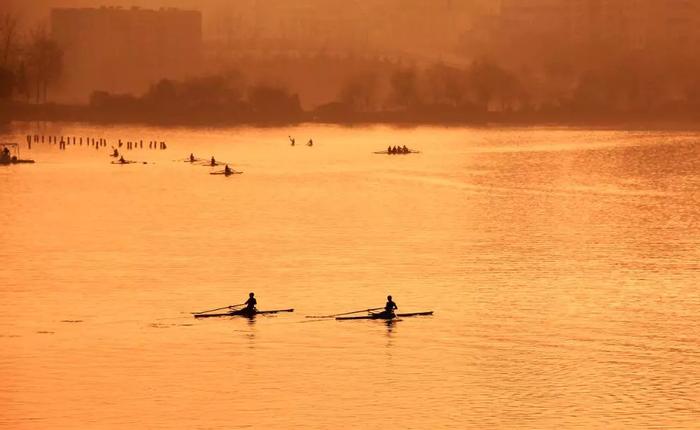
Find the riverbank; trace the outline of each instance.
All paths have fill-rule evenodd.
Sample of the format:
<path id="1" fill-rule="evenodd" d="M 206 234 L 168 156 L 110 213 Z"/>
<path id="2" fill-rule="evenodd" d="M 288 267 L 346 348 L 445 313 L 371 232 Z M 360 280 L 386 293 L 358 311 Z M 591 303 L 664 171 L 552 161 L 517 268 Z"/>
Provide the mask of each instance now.
<path id="1" fill-rule="evenodd" d="M 277 112 L 262 111 L 242 106 L 217 110 L 215 106 L 208 109 L 189 109 L 173 106 L 155 108 L 143 105 L 136 105 L 119 109 L 94 107 L 90 105 L 11 103 L 0 103 L 0 124 L 21 121 L 78 122 L 110 125 L 123 124 L 139 124 L 159 126 L 189 126 L 218 127 L 242 125 L 265 126 L 297 125 L 304 123 L 332 124 L 354 126 L 363 125 L 432 126 L 559 126 L 582 127 L 677 129 L 697 129 L 700 125 L 700 115 L 693 112 L 615 112 L 585 113 L 559 110 L 541 111 L 500 112 L 468 111 L 437 106 L 429 106 L 408 110 L 361 112 L 352 111 L 339 103 L 328 104 L 309 111 L 293 110 Z"/>

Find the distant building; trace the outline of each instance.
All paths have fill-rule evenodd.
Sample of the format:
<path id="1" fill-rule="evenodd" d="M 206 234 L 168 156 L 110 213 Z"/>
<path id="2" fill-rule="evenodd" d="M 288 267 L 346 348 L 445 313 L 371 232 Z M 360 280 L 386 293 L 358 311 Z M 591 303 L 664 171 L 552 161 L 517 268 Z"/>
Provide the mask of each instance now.
<path id="1" fill-rule="evenodd" d="M 544 65 L 551 61 L 569 58 L 574 62 L 595 61 L 596 56 L 615 55 L 627 52 L 648 52 L 657 55 L 694 55 L 700 40 L 700 3 L 694 0 L 495 0 L 496 5 L 487 16 L 482 17 L 476 31 L 470 35 L 474 41 L 475 52 L 480 47 L 489 54 L 497 53 L 501 62 L 517 69 L 524 69 Z"/>
<path id="2" fill-rule="evenodd" d="M 63 99 L 85 101 L 94 90 L 122 93 L 141 93 L 152 83 L 163 78 L 178 79 L 197 72 L 201 66 L 202 46 L 202 18 L 200 12 L 171 9 L 152 10 L 136 8 L 127 9 L 108 7 L 96 8 L 56 8 L 51 11 L 51 35 L 64 51 L 64 65 L 62 85 L 59 91 Z"/>

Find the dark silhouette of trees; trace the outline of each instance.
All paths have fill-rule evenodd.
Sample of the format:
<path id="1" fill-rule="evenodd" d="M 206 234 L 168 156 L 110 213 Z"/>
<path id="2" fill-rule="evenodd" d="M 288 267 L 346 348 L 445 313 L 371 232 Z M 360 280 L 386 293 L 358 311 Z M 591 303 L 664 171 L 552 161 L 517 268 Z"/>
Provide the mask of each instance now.
<path id="1" fill-rule="evenodd" d="M 27 50 L 27 61 L 34 87 L 36 91 L 36 102 L 47 102 L 48 88 L 60 79 L 63 69 L 63 53 L 56 43 L 48 35 L 44 27 L 39 27 L 32 32 Z"/>
<path id="2" fill-rule="evenodd" d="M 17 17 L 8 12 L 0 14 L 0 100 L 5 100 L 12 97 L 17 81 L 17 77 L 14 68 L 17 56 L 18 34 L 18 21 Z"/>
<path id="3" fill-rule="evenodd" d="M 4 100 L 8 99 L 12 96 L 15 83 L 15 77 L 11 70 L 5 67 L 0 67 L 0 100 Z"/>
<path id="4" fill-rule="evenodd" d="M 375 110 L 378 103 L 378 79 L 377 75 L 371 72 L 367 72 L 359 74 L 348 79 L 340 92 L 339 98 L 341 103 L 349 110 L 355 112 L 366 112 Z"/>
<path id="5" fill-rule="evenodd" d="M 18 27 L 19 21 L 17 17 L 8 12 L 0 15 L 0 67 L 7 68 L 11 63 L 13 58 L 16 54 L 18 42 Z"/>
<path id="6" fill-rule="evenodd" d="M 292 115 L 299 115 L 302 111 L 300 101 L 298 95 L 289 93 L 288 91 L 282 88 L 265 85 L 258 85 L 251 87 L 248 91 L 248 102 L 253 112 L 258 115 L 267 116 L 271 118 Z"/>
<path id="7" fill-rule="evenodd" d="M 398 69 L 390 76 L 390 93 L 388 102 L 389 106 L 395 107 L 401 109 L 408 109 L 413 108 L 421 104 L 421 100 L 418 87 L 418 74 L 415 68 Z"/>
<path id="8" fill-rule="evenodd" d="M 494 103 L 499 105 L 500 110 L 505 111 L 512 110 L 516 102 L 521 102 L 527 98 L 526 92 L 517 76 L 493 62 L 487 60 L 474 62 L 467 71 L 468 86 L 470 91 L 473 95 L 475 101 L 482 111 L 487 112 Z"/>
<path id="9" fill-rule="evenodd" d="M 463 105 L 466 101 L 468 84 L 464 70 L 451 66 L 446 65 L 441 63 L 437 63 L 428 67 L 425 72 L 425 97 L 430 104 L 445 105 L 453 108 L 457 108 Z"/>

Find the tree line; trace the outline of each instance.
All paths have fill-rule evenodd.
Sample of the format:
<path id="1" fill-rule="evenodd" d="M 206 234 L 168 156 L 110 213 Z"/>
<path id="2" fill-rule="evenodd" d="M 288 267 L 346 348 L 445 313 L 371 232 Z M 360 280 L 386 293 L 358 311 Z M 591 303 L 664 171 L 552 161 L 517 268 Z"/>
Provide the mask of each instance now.
<path id="1" fill-rule="evenodd" d="M 302 116 L 302 109 L 298 95 L 279 85 L 263 84 L 247 84 L 241 74 L 234 70 L 221 73 L 178 81 L 169 79 L 163 79 L 153 84 L 144 94 L 137 96 L 130 94 L 113 94 L 97 90 L 90 95 L 89 108 L 97 117 L 107 120 L 114 119 L 168 123 L 209 123 L 298 121 Z"/>
<path id="2" fill-rule="evenodd" d="M 466 117 L 501 116 L 567 116 L 571 118 L 656 116 L 697 117 L 700 113 L 700 62 L 675 63 L 631 56 L 621 56 L 605 62 L 584 65 L 579 69 L 562 67 L 517 73 L 488 58 L 478 59 L 467 65 L 459 66 L 437 63 L 420 66 L 398 66 L 393 70 L 382 75 L 369 70 L 347 80 L 334 102 L 318 108 L 325 112 L 333 112 L 339 115 L 354 113 L 390 112 L 404 113 L 407 117 L 454 115 Z"/>
<path id="3" fill-rule="evenodd" d="M 32 100 L 38 103 L 47 102 L 49 88 L 60 80 L 63 69 L 63 53 L 56 42 L 52 39 L 44 26 L 40 25 L 25 34 L 20 31 L 19 18 L 8 12 L 0 15 L 0 100 L 6 100 L 14 98 L 24 98 L 26 102 Z"/>

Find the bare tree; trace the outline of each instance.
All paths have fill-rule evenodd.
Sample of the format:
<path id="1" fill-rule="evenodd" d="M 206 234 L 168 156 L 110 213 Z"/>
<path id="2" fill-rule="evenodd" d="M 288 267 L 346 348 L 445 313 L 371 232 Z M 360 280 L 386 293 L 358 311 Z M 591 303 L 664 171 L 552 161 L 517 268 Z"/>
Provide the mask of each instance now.
<path id="1" fill-rule="evenodd" d="M 48 87 L 58 81 L 62 75 L 63 65 L 63 52 L 57 44 L 48 35 L 44 27 L 40 26 L 32 32 L 27 52 L 27 58 L 32 80 L 36 90 L 36 102 L 47 102 Z"/>
<path id="2" fill-rule="evenodd" d="M 8 67 L 10 63 L 12 54 L 16 50 L 18 31 L 18 18 L 9 12 L 0 14 L 0 67 Z"/>

